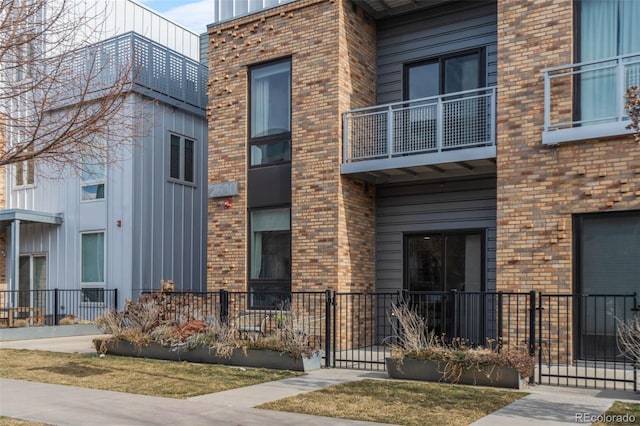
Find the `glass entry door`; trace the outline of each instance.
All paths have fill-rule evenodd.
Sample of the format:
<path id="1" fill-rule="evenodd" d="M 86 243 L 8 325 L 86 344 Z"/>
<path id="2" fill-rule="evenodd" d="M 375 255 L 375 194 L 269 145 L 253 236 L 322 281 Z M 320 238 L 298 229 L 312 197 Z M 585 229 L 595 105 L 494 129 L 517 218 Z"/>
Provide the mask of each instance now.
<path id="1" fill-rule="evenodd" d="M 44 291 L 47 287 L 46 284 L 47 268 L 46 255 L 21 255 L 19 259 L 19 270 L 18 303 L 18 307 L 36 307 L 44 311 L 46 300 L 46 296 Z"/>
<path id="2" fill-rule="evenodd" d="M 405 288 L 411 292 L 428 292 L 411 294 L 411 303 L 426 320 L 429 330 L 437 335 L 457 336 L 479 343 L 484 339 L 486 332 L 483 319 L 477 316 L 483 316 L 485 311 L 484 299 L 480 293 L 484 290 L 484 279 L 483 232 L 430 233 L 407 235 L 405 247 Z M 454 297 L 449 291 L 454 290 L 465 293 Z"/>

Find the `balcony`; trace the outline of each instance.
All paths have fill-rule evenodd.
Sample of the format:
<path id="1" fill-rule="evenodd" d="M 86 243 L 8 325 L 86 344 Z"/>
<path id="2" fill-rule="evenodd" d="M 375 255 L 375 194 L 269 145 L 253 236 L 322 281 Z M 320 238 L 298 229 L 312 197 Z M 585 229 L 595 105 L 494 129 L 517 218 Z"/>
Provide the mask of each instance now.
<path id="1" fill-rule="evenodd" d="M 207 102 L 206 90 L 207 78 L 207 68 L 202 64 L 159 44 L 136 33 L 129 32 L 77 51 L 65 58 L 64 72 L 57 71 L 65 80 L 56 83 L 54 108 L 58 108 L 67 104 L 92 98 L 97 98 L 113 90 L 114 86 L 127 82 L 131 84 L 129 89 L 149 97 L 203 116 Z M 60 61 L 53 58 L 52 65 L 59 68 Z"/>
<path id="2" fill-rule="evenodd" d="M 496 143 L 495 120 L 496 90 L 494 86 L 443 95 L 347 111 L 343 115 L 343 161 L 341 172 L 377 182 L 397 181 L 435 177 L 447 177 L 495 171 Z"/>
<path id="3" fill-rule="evenodd" d="M 634 84 L 640 87 L 640 52 L 597 61 L 586 62 L 544 69 L 544 124 L 542 136 L 542 144 L 553 145 L 565 142 L 629 134 L 633 131 L 625 128 L 629 119 L 624 106 L 624 95 L 627 89 Z"/>

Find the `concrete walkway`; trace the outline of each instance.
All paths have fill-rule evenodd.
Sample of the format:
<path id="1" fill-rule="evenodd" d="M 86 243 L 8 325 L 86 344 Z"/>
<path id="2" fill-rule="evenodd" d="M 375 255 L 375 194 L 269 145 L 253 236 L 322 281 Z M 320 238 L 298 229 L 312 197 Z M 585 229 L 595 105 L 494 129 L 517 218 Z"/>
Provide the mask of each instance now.
<path id="1" fill-rule="evenodd" d="M 180 400 L 5 379 L 0 379 L 0 415 L 56 425 L 84 425 L 91 424 L 114 425 L 228 425 L 354 425 L 370 423 L 256 409 L 252 407 L 263 403 L 345 382 L 367 378 L 385 379 L 385 373 L 335 369 L 321 369 L 304 376 Z M 529 395 L 478 421 L 472 425 L 566 425 L 580 423 L 590 424 L 592 416 L 599 416 L 616 400 L 640 402 L 640 394 L 546 386 L 535 386 L 528 389 Z M 22 341 L 0 342 L 0 348 L 7 348 L 87 353 L 94 351 L 91 342 L 92 336 L 71 337 Z"/>

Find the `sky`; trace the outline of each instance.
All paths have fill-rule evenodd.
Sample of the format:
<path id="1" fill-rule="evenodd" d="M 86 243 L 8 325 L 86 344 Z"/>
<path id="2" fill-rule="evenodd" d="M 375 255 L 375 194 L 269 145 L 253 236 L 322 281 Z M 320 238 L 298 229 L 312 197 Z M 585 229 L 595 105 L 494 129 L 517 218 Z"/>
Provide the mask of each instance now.
<path id="1" fill-rule="evenodd" d="M 158 12 L 167 18 L 199 34 L 206 31 L 206 25 L 213 22 L 214 0 L 135 0 L 138 2 Z"/>

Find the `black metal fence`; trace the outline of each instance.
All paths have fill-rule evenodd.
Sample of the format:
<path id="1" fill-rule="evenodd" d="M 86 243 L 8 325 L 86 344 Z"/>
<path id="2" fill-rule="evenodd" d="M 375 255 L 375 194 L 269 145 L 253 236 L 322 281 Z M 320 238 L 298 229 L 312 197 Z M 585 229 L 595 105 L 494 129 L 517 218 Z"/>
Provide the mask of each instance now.
<path id="1" fill-rule="evenodd" d="M 67 318 L 71 322 L 93 321 L 107 310 L 117 310 L 118 290 L 92 289 L 77 289 L 73 290 L 63 289 L 50 289 L 46 290 L 0 290 L 0 325 L 12 327 L 26 322 L 26 325 L 58 325 L 63 318 Z"/>
<path id="2" fill-rule="evenodd" d="M 640 313 L 640 307 L 637 295 L 597 295 L 500 292 L 431 292 L 339 293 L 331 291 L 311 292 L 233 292 L 221 290 L 216 292 L 148 293 L 140 297 L 162 306 L 167 319 L 184 320 L 220 321 L 233 327 L 241 337 L 248 339 L 277 334 L 279 330 L 289 327 L 308 336 L 312 345 L 323 349 L 325 366 L 371 370 L 384 370 L 387 357 L 396 338 L 391 308 L 395 304 L 407 304 L 424 318 L 429 331 L 445 341 L 455 339 L 471 346 L 515 345 L 526 348 L 538 358 L 535 382 L 554 385 L 638 390 L 638 360 L 632 360 L 617 347 L 617 322 L 630 320 Z M 117 310 L 117 290 L 102 290 L 102 294 L 87 294 L 81 290 L 35 290 L 31 291 L 0 291 L 0 321 L 23 319 L 32 323 L 54 325 L 67 315 L 79 320 L 93 320 L 107 309 Z"/>

